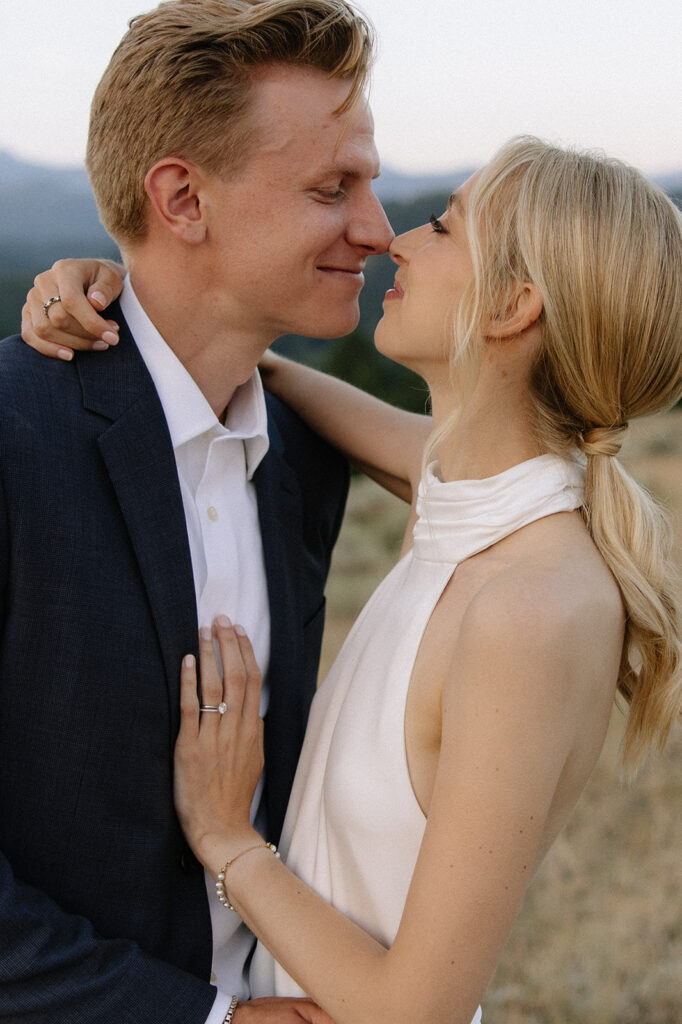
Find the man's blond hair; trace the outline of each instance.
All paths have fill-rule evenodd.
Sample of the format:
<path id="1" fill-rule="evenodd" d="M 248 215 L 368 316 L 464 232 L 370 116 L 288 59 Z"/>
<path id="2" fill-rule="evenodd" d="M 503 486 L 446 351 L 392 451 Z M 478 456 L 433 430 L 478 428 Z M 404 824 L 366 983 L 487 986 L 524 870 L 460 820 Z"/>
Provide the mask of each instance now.
<path id="1" fill-rule="evenodd" d="M 86 164 L 104 228 L 121 244 L 138 241 L 145 237 L 148 205 L 143 182 L 148 171 L 159 159 L 172 156 L 192 161 L 210 173 L 225 176 L 236 173 L 249 157 L 258 134 L 249 117 L 254 69 L 276 64 L 321 70 L 330 77 L 348 78 L 351 90 L 339 113 L 348 108 L 363 93 L 374 54 L 374 33 L 368 22 L 343 0 L 170 0 L 149 13 L 133 18 L 97 88 L 92 102 Z"/>

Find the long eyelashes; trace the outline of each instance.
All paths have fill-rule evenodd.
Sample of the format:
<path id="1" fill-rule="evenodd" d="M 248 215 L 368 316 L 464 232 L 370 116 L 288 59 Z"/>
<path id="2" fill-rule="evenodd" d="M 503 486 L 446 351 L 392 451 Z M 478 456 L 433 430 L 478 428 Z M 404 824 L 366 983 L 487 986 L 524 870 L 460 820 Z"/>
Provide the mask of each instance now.
<path id="1" fill-rule="evenodd" d="M 443 234 L 447 232 L 442 222 L 434 215 L 436 214 L 431 214 L 430 219 L 430 223 L 435 233 L 439 233 Z"/>

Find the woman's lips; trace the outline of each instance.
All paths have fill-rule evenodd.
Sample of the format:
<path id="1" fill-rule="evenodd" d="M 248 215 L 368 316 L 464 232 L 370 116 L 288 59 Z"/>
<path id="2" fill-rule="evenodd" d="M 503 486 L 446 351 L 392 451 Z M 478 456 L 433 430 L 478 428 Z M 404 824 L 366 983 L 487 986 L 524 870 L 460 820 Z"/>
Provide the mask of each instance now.
<path id="1" fill-rule="evenodd" d="M 401 299 L 404 294 L 403 290 L 399 283 L 397 279 L 394 282 L 393 288 L 387 291 L 384 297 L 384 301 L 385 300 Z"/>

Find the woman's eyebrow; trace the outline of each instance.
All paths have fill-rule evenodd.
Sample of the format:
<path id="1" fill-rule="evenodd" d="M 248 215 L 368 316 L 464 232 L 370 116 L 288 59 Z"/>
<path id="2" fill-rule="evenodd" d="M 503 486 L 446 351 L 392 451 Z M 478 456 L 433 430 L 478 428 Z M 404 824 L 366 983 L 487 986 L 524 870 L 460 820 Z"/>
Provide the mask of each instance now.
<path id="1" fill-rule="evenodd" d="M 465 214 L 464 205 L 460 195 L 456 190 L 450 196 L 448 202 L 448 212 L 454 209 L 463 218 Z"/>

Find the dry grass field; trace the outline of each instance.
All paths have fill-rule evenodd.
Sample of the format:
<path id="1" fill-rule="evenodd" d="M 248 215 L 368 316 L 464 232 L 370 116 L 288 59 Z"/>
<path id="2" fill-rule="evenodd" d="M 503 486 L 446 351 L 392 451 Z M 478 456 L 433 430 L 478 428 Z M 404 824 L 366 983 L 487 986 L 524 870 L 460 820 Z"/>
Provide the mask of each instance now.
<path id="1" fill-rule="evenodd" d="M 569 824 L 542 865 L 528 894 L 484 1004 L 484 1024 L 682 1024 L 682 730 L 678 729 L 664 755 L 652 762 L 632 786 L 620 781 L 618 757 L 623 715 L 616 709 L 603 754 Z M 405 506 L 365 479 L 354 481 L 328 589 L 328 616 L 322 665 L 329 665 L 362 603 L 394 562 L 404 526 Z M 676 562 L 682 568 L 682 412 L 673 412 L 632 426 L 622 456 L 631 473 L 670 509 L 676 532 Z"/>

